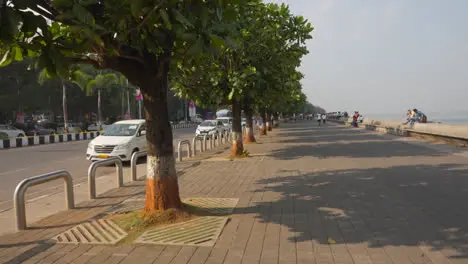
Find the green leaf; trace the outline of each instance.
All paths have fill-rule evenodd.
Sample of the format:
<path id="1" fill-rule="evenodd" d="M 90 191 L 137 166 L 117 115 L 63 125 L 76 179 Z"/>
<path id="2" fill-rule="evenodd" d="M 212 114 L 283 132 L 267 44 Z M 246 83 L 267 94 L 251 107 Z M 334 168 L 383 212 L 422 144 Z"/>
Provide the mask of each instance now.
<path id="1" fill-rule="evenodd" d="M 16 61 L 22 61 L 23 59 L 22 49 L 18 46 L 13 46 L 12 49 L 12 58 Z"/>
<path id="2" fill-rule="evenodd" d="M 172 25 L 169 19 L 169 17 L 167 13 L 164 9 L 160 9 L 159 14 L 160 12 L 160 15 L 164 22 L 167 28 L 171 29 L 172 27 Z"/>
<path id="3" fill-rule="evenodd" d="M 141 13 L 144 6 L 145 1 L 143 0 L 132 0 L 131 3 L 131 12 L 133 16 L 137 16 Z"/>
<path id="4" fill-rule="evenodd" d="M 10 50 L 8 49 L 3 55 L 1 60 L 0 61 L 0 67 L 6 66 L 10 64 L 12 62 L 10 54 Z"/>
<path id="5" fill-rule="evenodd" d="M 178 21 L 187 27 L 193 27 L 193 24 L 183 15 L 176 9 L 172 9 L 172 13 L 174 14 L 177 21 Z"/>

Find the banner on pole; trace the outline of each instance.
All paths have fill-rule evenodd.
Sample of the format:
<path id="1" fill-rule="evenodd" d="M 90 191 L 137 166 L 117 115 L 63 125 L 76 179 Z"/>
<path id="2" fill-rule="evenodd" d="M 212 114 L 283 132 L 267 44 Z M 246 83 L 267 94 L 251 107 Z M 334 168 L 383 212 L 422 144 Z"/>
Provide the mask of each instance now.
<path id="1" fill-rule="evenodd" d="M 193 101 L 190 101 L 189 104 L 189 116 L 191 117 L 195 117 L 196 115 L 196 107 Z"/>
<path id="2" fill-rule="evenodd" d="M 140 89 L 136 89 L 136 94 L 135 94 L 137 102 L 138 101 L 142 101 L 143 99 L 143 97 Z"/>

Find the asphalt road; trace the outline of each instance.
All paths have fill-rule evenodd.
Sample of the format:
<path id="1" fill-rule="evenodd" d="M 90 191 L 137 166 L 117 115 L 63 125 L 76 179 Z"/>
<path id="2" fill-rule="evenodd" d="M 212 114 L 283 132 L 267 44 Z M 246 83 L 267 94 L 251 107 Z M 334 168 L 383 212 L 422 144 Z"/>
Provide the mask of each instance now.
<path id="1" fill-rule="evenodd" d="M 0 211 L 11 207 L 11 200 L 13 196 L 14 189 L 19 182 L 24 179 L 32 176 L 59 170 L 66 170 L 74 177 L 74 185 L 87 181 L 87 172 L 90 162 L 85 157 L 88 141 L 76 141 L 74 142 L 69 142 L 27 147 L 15 149 L 6 149 L 0 151 Z M 32 187 L 27 191 L 27 199 L 39 199 L 39 197 L 54 191 L 63 189 L 63 183 L 60 181 L 55 181 Z M 191 140 L 195 132 L 195 128 L 183 128 L 174 130 L 174 145 L 181 140 L 187 139 Z M 98 175 L 103 175 L 115 172 L 113 167 L 98 168 Z"/>

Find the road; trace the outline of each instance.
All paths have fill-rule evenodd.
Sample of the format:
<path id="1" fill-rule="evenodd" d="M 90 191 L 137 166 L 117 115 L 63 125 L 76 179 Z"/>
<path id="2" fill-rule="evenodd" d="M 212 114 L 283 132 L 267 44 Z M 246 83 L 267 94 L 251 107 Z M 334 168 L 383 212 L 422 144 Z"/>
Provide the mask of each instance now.
<path id="1" fill-rule="evenodd" d="M 3 150 L 0 151 L 0 211 L 11 207 L 11 200 L 13 196 L 14 189 L 19 182 L 24 179 L 32 176 L 58 170 L 67 170 L 73 177 L 75 185 L 87 181 L 87 172 L 90 162 L 85 157 L 87 145 L 89 141 L 75 141 L 69 142 Z M 63 183 L 59 181 L 55 181 L 30 188 L 27 195 L 28 199 L 37 199 L 56 190 L 62 190 Z M 194 136 L 195 128 L 182 128 L 174 130 L 174 146 L 181 140 L 187 139 L 191 140 Z M 113 167 L 98 168 L 98 175 L 103 175 L 115 172 Z"/>

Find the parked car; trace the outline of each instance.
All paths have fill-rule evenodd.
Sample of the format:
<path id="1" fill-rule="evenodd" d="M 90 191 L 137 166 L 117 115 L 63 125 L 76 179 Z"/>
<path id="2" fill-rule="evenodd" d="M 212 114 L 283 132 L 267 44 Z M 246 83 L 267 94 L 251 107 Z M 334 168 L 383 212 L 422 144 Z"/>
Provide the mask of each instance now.
<path id="1" fill-rule="evenodd" d="M 221 121 L 224 126 L 226 130 L 230 131 L 232 128 L 232 124 L 233 118 L 231 117 L 219 117 L 215 120 L 220 121 Z"/>
<path id="2" fill-rule="evenodd" d="M 87 129 L 87 131 L 99 131 L 100 129 L 101 126 L 103 130 L 104 129 L 109 125 L 104 124 L 100 125 L 99 124 L 99 123 L 93 123 L 89 125 Z"/>
<path id="3" fill-rule="evenodd" d="M 145 120 L 139 119 L 137 120 L 127 120 L 119 121 L 111 125 L 107 126 L 102 134 L 91 141 L 88 145 L 86 153 L 87 159 L 93 161 L 101 160 L 113 157 L 117 157 L 124 161 L 130 161 L 132 154 L 137 151 L 144 150 L 147 148 L 146 136 L 146 124 Z"/>
<path id="4" fill-rule="evenodd" d="M 226 131 L 226 128 L 221 121 L 217 120 L 205 120 L 199 124 L 196 130 L 196 136 L 201 136 L 199 137 L 206 135 L 210 137 L 220 135 Z"/>
<path id="5" fill-rule="evenodd" d="M 29 136 L 40 135 L 50 135 L 54 133 L 55 131 L 54 129 L 50 128 L 46 128 L 40 125 L 34 124 L 31 125 L 33 126 L 28 127 L 28 131 L 25 133 Z"/>
<path id="6" fill-rule="evenodd" d="M 196 115 L 195 117 L 191 117 L 191 121 L 196 123 L 200 123 L 204 121 L 204 120 L 200 114 L 196 114 Z"/>
<path id="7" fill-rule="evenodd" d="M 77 124 L 73 123 L 68 123 L 68 133 L 78 133 L 82 132 L 82 131 L 81 127 Z M 59 124 L 57 129 L 57 133 L 64 133 L 64 124 Z"/>
<path id="8" fill-rule="evenodd" d="M 0 132 L 5 133 L 8 137 L 9 138 L 23 137 L 27 134 L 22 130 L 18 129 L 10 125 L 0 125 Z"/>

